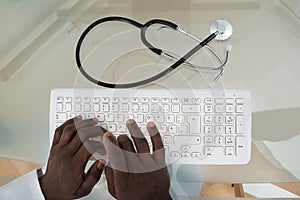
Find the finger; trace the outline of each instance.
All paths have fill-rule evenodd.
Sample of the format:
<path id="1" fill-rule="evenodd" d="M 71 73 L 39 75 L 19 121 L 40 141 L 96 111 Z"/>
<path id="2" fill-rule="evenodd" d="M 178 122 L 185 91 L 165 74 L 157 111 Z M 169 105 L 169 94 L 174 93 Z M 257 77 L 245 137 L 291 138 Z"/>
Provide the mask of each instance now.
<path id="1" fill-rule="evenodd" d="M 140 129 L 134 120 L 130 119 L 128 121 L 127 119 L 126 125 L 132 137 L 138 153 L 150 153 L 150 149 L 147 141 Z"/>
<path id="2" fill-rule="evenodd" d="M 70 119 L 65 122 L 60 126 L 57 128 L 56 128 L 54 136 L 52 143 L 52 146 L 58 144 L 59 141 L 61 137 L 61 135 L 65 127 L 74 123 L 75 122 L 80 121 L 78 120 L 82 120 L 82 116 L 78 115 L 80 116 L 73 117 L 75 118 Z"/>
<path id="3" fill-rule="evenodd" d="M 120 135 L 117 139 L 119 143 L 120 148 L 124 150 L 123 153 L 126 159 L 126 161 L 128 172 L 140 172 L 143 168 L 143 166 L 139 157 L 136 153 L 133 143 L 130 138 L 127 135 L 123 134 L 125 135 Z M 149 160 L 149 155 L 148 158 Z"/>
<path id="4" fill-rule="evenodd" d="M 118 135 L 117 141 L 118 139 L 119 145 L 120 147 L 126 151 L 135 153 L 136 151 L 135 152 L 134 146 L 132 142 L 128 136 L 124 134 L 119 136 Z"/>
<path id="5" fill-rule="evenodd" d="M 147 125 L 147 127 L 149 134 L 150 134 L 153 147 L 153 154 L 152 156 L 153 158 L 157 163 L 165 165 L 165 151 L 162 139 L 160 134 L 156 126 L 153 122 L 149 122 Z"/>
<path id="6" fill-rule="evenodd" d="M 102 162 L 98 161 L 97 161 L 93 163 L 93 164 L 89 169 L 81 185 L 77 191 L 76 194 L 76 196 L 80 197 L 88 195 L 91 191 L 94 186 L 99 180 L 105 166 Z"/>
<path id="7" fill-rule="evenodd" d="M 105 170 L 105 175 L 107 182 L 107 187 L 109 192 L 113 197 L 117 198 L 116 195 L 115 189 L 114 178 L 113 169 L 108 166 L 106 166 L 104 170 Z"/>
<path id="8" fill-rule="evenodd" d="M 160 134 L 155 124 L 153 123 L 155 122 L 150 122 L 147 124 L 147 128 L 150 135 L 151 136 L 151 140 L 153 148 L 153 152 L 158 150 L 164 148 L 163 142 Z"/>
<path id="9" fill-rule="evenodd" d="M 96 137 L 98 138 L 102 138 L 102 137 L 106 131 L 105 129 L 99 126 L 91 126 L 89 127 L 84 127 L 78 130 L 77 129 L 77 133 L 69 144 L 68 147 L 73 155 L 74 154 L 75 154 L 82 145 L 84 143 L 85 143 L 88 139 Z"/>
<path id="10" fill-rule="evenodd" d="M 109 160 L 110 166 L 113 170 L 114 176 L 114 181 L 117 183 L 122 183 L 127 180 L 127 175 L 128 169 L 126 163 L 125 157 L 123 153 L 123 151 L 120 147 L 118 142 L 111 132 L 107 132 L 104 134 L 103 141 L 105 148 L 108 153 Z"/>
<path id="11" fill-rule="evenodd" d="M 97 124 L 98 123 L 98 119 L 96 118 L 92 118 L 94 119 L 88 119 L 79 121 L 69 125 L 65 127 L 61 136 L 59 143 L 59 145 L 64 146 L 70 142 L 73 138 L 77 131 L 78 130 L 81 128 L 89 126 L 93 126 Z"/>
<path id="12" fill-rule="evenodd" d="M 105 147 L 104 147 L 103 143 L 88 140 L 88 141 L 85 142 L 74 155 L 77 161 L 78 160 L 82 162 L 82 165 L 85 165 L 94 153 L 96 153 L 96 152 L 102 155 L 105 155 L 106 153 Z"/>

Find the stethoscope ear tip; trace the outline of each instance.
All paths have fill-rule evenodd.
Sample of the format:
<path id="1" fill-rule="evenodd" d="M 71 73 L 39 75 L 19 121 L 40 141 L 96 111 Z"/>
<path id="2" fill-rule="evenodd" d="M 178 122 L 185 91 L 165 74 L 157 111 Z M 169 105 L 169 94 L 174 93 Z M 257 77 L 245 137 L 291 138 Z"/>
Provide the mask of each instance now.
<path id="1" fill-rule="evenodd" d="M 228 44 L 226 47 L 226 51 L 230 52 L 232 49 L 232 45 Z"/>

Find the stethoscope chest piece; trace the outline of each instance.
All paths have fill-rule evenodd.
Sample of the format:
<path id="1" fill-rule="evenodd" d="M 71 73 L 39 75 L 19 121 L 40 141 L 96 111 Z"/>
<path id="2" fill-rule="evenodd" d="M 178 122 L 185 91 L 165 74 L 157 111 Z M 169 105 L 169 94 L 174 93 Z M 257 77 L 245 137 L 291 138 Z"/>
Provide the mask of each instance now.
<path id="1" fill-rule="evenodd" d="M 227 20 L 221 19 L 217 19 L 212 22 L 210 26 L 210 33 L 213 33 L 217 31 L 220 33 L 216 36 L 215 40 L 216 39 L 221 41 L 229 39 L 231 37 L 233 30 L 232 25 Z"/>

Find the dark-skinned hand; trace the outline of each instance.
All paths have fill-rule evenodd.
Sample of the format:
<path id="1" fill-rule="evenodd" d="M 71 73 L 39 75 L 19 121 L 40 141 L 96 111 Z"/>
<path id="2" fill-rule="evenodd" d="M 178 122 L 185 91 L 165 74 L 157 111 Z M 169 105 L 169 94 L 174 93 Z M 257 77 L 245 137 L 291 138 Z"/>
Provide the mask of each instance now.
<path id="1" fill-rule="evenodd" d="M 154 123 L 150 121 L 147 125 L 147 128 L 150 135 L 153 147 L 153 152 L 151 155 L 150 151 L 149 144 L 138 126 L 134 120 L 128 120 L 126 125 L 134 142 L 126 135 L 121 135 L 116 139 L 112 133 L 106 132 L 103 139 L 105 147 L 108 153 L 109 161 L 109 166 L 105 166 L 105 173 L 107 181 L 108 189 L 111 195 L 120 200 L 167 200 L 171 199 L 169 194 L 170 180 L 165 161 L 165 155 L 163 143 L 160 135 Z"/>
<path id="2" fill-rule="evenodd" d="M 84 120 L 79 116 L 67 121 L 55 130 L 55 133 L 45 174 L 39 179 L 42 191 L 47 200 L 73 199 L 82 197 L 90 193 L 93 187 L 99 180 L 103 170 L 104 166 L 100 161 L 95 161 L 86 173 L 84 171 L 88 161 L 92 154 L 83 143 L 88 143 L 93 141 L 88 140 L 89 138 L 101 135 L 103 136 L 104 131 L 100 126 L 94 126 L 98 123 L 97 119 L 90 119 Z M 98 144 L 98 150 L 103 151 L 103 144 L 102 146 Z"/>

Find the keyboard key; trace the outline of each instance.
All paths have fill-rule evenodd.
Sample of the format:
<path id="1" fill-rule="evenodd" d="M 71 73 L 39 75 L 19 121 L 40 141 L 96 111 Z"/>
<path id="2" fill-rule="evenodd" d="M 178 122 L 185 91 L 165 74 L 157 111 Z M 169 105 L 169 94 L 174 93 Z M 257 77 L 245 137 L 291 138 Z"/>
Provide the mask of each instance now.
<path id="1" fill-rule="evenodd" d="M 135 97 L 133 97 L 132 99 L 131 97 L 131 102 L 134 103 L 138 103 L 139 102 L 139 98 Z"/>
<path id="2" fill-rule="evenodd" d="M 164 113 L 169 113 L 169 105 L 167 104 L 162 104 L 161 107 L 161 111 Z"/>
<path id="3" fill-rule="evenodd" d="M 89 104 L 83 104 L 83 112 L 90 112 L 91 110 L 91 105 Z"/>
<path id="4" fill-rule="evenodd" d="M 216 125 L 215 128 L 215 133 L 218 134 L 223 134 L 224 132 L 224 127 L 220 125 Z"/>
<path id="5" fill-rule="evenodd" d="M 236 133 L 244 133 L 246 132 L 246 128 L 245 119 L 243 115 L 240 115 L 236 116 Z"/>
<path id="6" fill-rule="evenodd" d="M 93 97 L 92 101 L 93 99 L 93 103 L 100 103 L 100 97 Z"/>
<path id="7" fill-rule="evenodd" d="M 234 124 L 235 122 L 235 117 L 232 115 L 226 115 L 225 118 L 225 123 L 228 124 Z"/>
<path id="8" fill-rule="evenodd" d="M 148 113 L 149 111 L 149 105 L 145 104 L 142 104 L 141 107 L 141 109 L 140 109 L 142 113 Z"/>
<path id="9" fill-rule="evenodd" d="M 189 124 L 190 130 L 189 128 L 190 134 L 199 133 L 200 133 L 201 125 L 201 123 L 200 116 L 195 116 L 189 115 L 188 118 L 188 120 L 187 120 Z"/>
<path id="10" fill-rule="evenodd" d="M 167 115 L 166 120 L 166 122 L 170 124 L 175 122 L 175 115 Z"/>
<path id="11" fill-rule="evenodd" d="M 144 121 L 144 116 L 140 114 L 136 114 L 135 117 L 135 121 L 138 123 L 143 123 Z"/>
<path id="12" fill-rule="evenodd" d="M 56 113 L 56 120 L 59 121 L 63 121 L 67 120 L 67 114 L 65 113 Z"/>
<path id="13" fill-rule="evenodd" d="M 167 126 L 163 124 L 159 125 L 158 124 L 158 129 L 160 133 L 166 133 L 167 131 Z"/>
<path id="14" fill-rule="evenodd" d="M 62 103 L 63 101 L 63 97 L 57 97 L 56 100 L 57 103 Z"/>
<path id="15" fill-rule="evenodd" d="M 200 158 L 201 156 L 200 157 L 200 152 L 192 152 L 191 155 L 192 158 Z"/>
<path id="16" fill-rule="evenodd" d="M 95 112 L 99 112 L 100 110 L 100 104 L 94 103 L 93 102 L 92 107 L 94 109 L 91 109 Z M 79 107 L 75 109 L 75 108 L 73 109 L 77 112 L 78 112 L 80 108 L 80 104 L 74 104 Z"/>
<path id="17" fill-rule="evenodd" d="M 201 141 L 200 136 L 188 135 L 179 135 L 181 136 L 175 135 L 174 138 L 174 144 L 185 145 L 195 145 L 200 144 Z"/>
<path id="18" fill-rule="evenodd" d="M 190 153 L 188 152 L 182 152 L 181 154 L 181 158 L 189 158 L 190 157 Z"/>
<path id="19" fill-rule="evenodd" d="M 234 156 L 234 147 L 230 146 L 226 146 L 228 147 L 225 147 L 225 155 L 228 156 Z"/>
<path id="20" fill-rule="evenodd" d="M 204 133 L 207 134 L 212 134 L 213 132 L 213 127 L 211 125 L 208 125 L 204 126 Z"/>
<path id="21" fill-rule="evenodd" d="M 225 133 L 228 134 L 233 134 L 234 132 L 234 126 L 232 125 L 229 125 L 225 126 Z"/>
<path id="22" fill-rule="evenodd" d="M 101 112 L 109 112 L 109 106 L 110 108 L 109 104 L 101 104 L 100 109 Z M 83 105 L 85 106 L 88 104 Z"/>
<path id="23" fill-rule="evenodd" d="M 142 97 L 141 100 L 142 103 L 148 103 L 149 102 L 149 98 L 145 97 Z"/>
<path id="24" fill-rule="evenodd" d="M 204 154 L 207 156 L 221 157 L 225 155 L 224 150 L 224 148 L 219 146 L 206 146 L 208 147 L 204 147 Z"/>
<path id="25" fill-rule="evenodd" d="M 163 103 L 169 103 L 170 99 L 168 98 L 162 98 L 161 101 Z"/>
<path id="26" fill-rule="evenodd" d="M 193 98 L 192 101 L 193 104 L 200 104 L 201 102 L 201 98 Z"/>
<path id="27" fill-rule="evenodd" d="M 181 145 L 181 150 L 185 152 L 188 152 L 189 151 L 191 147 L 188 145 L 183 145 L 182 147 Z"/>
<path id="28" fill-rule="evenodd" d="M 185 113 L 200 113 L 200 107 L 201 109 L 200 105 L 182 105 L 182 112 Z"/>
<path id="29" fill-rule="evenodd" d="M 160 102 L 159 98 L 153 97 L 151 100 L 152 103 L 159 103 Z"/>
<path id="30" fill-rule="evenodd" d="M 219 115 L 215 116 L 215 122 L 216 124 L 220 124 L 224 123 L 224 116 L 222 115 Z"/>
<path id="31" fill-rule="evenodd" d="M 216 98 L 215 101 L 216 104 L 223 104 L 225 101 L 225 99 L 223 98 Z"/>
<path id="32" fill-rule="evenodd" d="M 237 105 L 236 108 L 236 112 L 239 113 L 243 113 L 244 111 L 244 105 Z"/>
<path id="33" fill-rule="evenodd" d="M 63 104 L 61 103 L 57 103 L 56 106 L 56 111 L 61 112 L 59 111 L 63 111 Z"/>
<path id="34" fill-rule="evenodd" d="M 164 116 L 162 115 L 156 115 L 155 118 L 155 122 L 158 123 L 163 123 L 164 121 Z"/>
<path id="35" fill-rule="evenodd" d="M 205 98 L 204 101 L 205 104 L 211 104 L 213 101 L 213 99 L 211 98 Z"/>
<path id="36" fill-rule="evenodd" d="M 246 147 L 246 143 L 245 138 L 244 136 L 237 136 L 236 139 L 236 155 L 239 156 L 243 156 L 247 155 Z"/>
<path id="37" fill-rule="evenodd" d="M 185 117 L 182 115 L 177 115 L 176 120 L 178 124 L 182 124 L 185 123 Z"/>
<path id="38" fill-rule="evenodd" d="M 234 103 L 234 99 L 232 98 L 228 98 L 225 100 L 226 104 L 233 104 Z"/>
<path id="39" fill-rule="evenodd" d="M 119 103 L 119 98 L 117 97 L 112 97 L 112 103 L 116 103 L 114 104 Z"/>
<path id="40" fill-rule="evenodd" d="M 105 117 L 104 114 L 96 114 L 96 118 L 97 117 L 99 122 L 104 122 L 105 121 Z"/>
<path id="41" fill-rule="evenodd" d="M 211 124 L 213 121 L 213 116 L 211 115 L 205 115 L 204 118 L 204 123 L 207 124 Z"/>
<path id="42" fill-rule="evenodd" d="M 180 111 L 180 105 L 171 105 L 171 112 L 174 113 L 179 113 Z"/>
<path id="43" fill-rule="evenodd" d="M 207 145 L 213 145 L 213 137 L 211 136 L 205 136 L 204 139 L 204 144 Z"/>
<path id="44" fill-rule="evenodd" d="M 182 98 L 182 103 L 185 104 L 191 104 L 192 103 L 192 99 L 188 98 Z"/>
<path id="45" fill-rule="evenodd" d="M 101 100 L 102 103 L 109 103 L 110 102 L 110 98 L 108 97 L 102 97 Z"/>
<path id="46" fill-rule="evenodd" d="M 127 130 L 127 128 L 125 124 L 119 124 L 118 131 L 121 133 L 125 133 Z"/>
<path id="47" fill-rule="evenodd" d="M 179 126 L 178 127 L 178 133 L 181 134 L 188 134 L 188 127 L 185 125 L 181 125 Z"/>
<path id="48" fill-rule="evenodd" d="M 125 112 L 123 113 L 129 112 L 129 105 L 127 104 L 121 104 L 120 110 L 122 111 L 120 112 Z"/>
<path id="49" fill-rule="evenodd" d="M 171 144 L 172 142 L 172 136 L 168 135 L 164 135 L 163 138 L 164 145 L 165 144 Z"/>
<path id="50" fill-rule="evenodd" d="M 180 99 L 178 98 L 172 98 L 171 101 L 173 103 L 180 103 Z"/>
<path id="51" fill-rule="evenodd" d="M 114 115 L 112 114 L 106 114 L 105 119 L 107 122 L 113 122 L 114 120 Z"/>
<path id="52" fill-rule="evenodd" d="M 65 106 L 65 112 L 70 112 L 72 109 L 72 104 L 70 103 L 66 103 Z"/>
<path id="53" fill-rule="evenodd" d="M 225 139 L 225 144 L 228 145 L 233 145 L 235 141 L 234 142 L 234 137 L 232 136 L 226 136 Z"/>
<path id="54" fill-rule="evenodd" d="M 175 125 L 170 125 L 168 128 L 168 133 L 173 134 L 177 133 L 177 126 Z"/>
<path id="55" fill-rule="evenodd" d="M 234 106 L 232 105 L 226 105 L 225 109 L 226 113 L 233 113 L 234 111 Z"/>
<path id="56" fill-rule="evenodd" d="M 130 110 L 131 112 L 135 113 L 139 112 L 139 105 L 137 104 L 132 104 Z"/>
<path id="57" fill-rule="evenodd" d="M 117 104 L 111 104 L 111 111 L 114 112 L 118 112 L 119 110 L 119 105 Z"/>
<path id="58" fill-rule="evenodd" d="M 170 157 L 174 159 L 175 159 L 178 158 L 176 159 L 180 158 L 180 153 L 177 151 L 173 151 L 170 153 Z"/>
<path id="59" fill-rule="evenodd" d="M 213 111 L 213 106 L 208 104 L 209 105 L 205 105 L 204 108 L 204 112 L 207 113 L 212 113 Z"/>
<path id="60" fill-rule="evenodd" d="M 223 113 L 224 111 L 224 106 L 220 104 L 216 104 L 218 105 L 215 105 L 215 112 L 218 113 Z"/>
<path id="61" fill-rule="evenodd" d="M 243 98 L 237 98 L 236 101 L 237 104 L 244 104 L 245 103 L 245 99 Z"/>
<path id="62" fill-rule="evenodd" d="M 223 145 L 224 143 L 224 137 L 219 135 L 220 136 L 215 136 L 215 144 L 218 145 Z"/>

